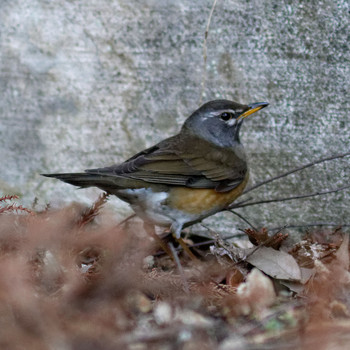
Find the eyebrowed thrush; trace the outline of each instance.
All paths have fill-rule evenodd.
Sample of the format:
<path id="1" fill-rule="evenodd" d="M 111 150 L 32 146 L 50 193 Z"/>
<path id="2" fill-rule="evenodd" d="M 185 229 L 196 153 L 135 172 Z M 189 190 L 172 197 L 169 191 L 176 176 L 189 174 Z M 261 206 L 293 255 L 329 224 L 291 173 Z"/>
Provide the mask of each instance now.
<path id="1" fill-rule="evenodd" d="M 180 238 L 182 228 L 198 222 L 207 217 L 221 211 L 241 195 L 248 181 L 249 174 L 243 145 L 240 143 L 239 132 L 245 118 L 269 105 L 265 102 L 244 105 L 227 100 L 215 100 L 204 104 L 188 117 L 178 134 L 164 140 L 153 146 L 138 153 L 122 163 L 106 167 L 86 170 L 80 173 L 68 173 L 42 174 L 82 188 L 94 186 L 118 197 L 122 200 L 128 202 L 137 215 L 143 219 L 146 224 L 170 227 L 176 238 Z"/>

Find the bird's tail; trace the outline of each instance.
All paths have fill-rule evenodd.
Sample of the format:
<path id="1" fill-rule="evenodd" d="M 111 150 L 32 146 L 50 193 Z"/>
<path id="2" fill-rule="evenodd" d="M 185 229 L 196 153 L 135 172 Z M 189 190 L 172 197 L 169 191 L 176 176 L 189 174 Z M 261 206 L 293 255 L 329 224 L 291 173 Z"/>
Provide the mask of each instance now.
<path id="1" fill-rule="evenodd" d="M 55 174 L 40 174 L 43 176 L 58 179 L 62 181 L 82 188 L 94 186 L 99 187 L 108 185 L 109 180 L 108 177 L 99 174 L 83 173 L 57 173 Z"/>

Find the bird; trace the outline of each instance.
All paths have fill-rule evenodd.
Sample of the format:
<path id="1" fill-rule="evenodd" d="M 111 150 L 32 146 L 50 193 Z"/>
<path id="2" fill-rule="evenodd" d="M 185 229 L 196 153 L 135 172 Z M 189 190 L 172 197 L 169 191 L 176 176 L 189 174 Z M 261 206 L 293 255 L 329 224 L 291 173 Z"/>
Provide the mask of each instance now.
<path id="1" fill-rule="evenodd" d="M 223 210 L 241 195 L 248 182 L 249 176 L 247 157 L 239 136 L 241 127 L 246 117 L 268 106 L 268 102 L 259 102 L 246 105 L 222 99 L 209 101 L 193 112 L 185 121 L 178 134 L 165 139 L 154 145 L 136 154 L 122 163 L 100 168 L 88 169 L 83 172 L 40 174 L 44 176 L 57 179 L 80 188 L 96 187 L 130 204 L 136 215 L 140 217 L 147 226 L 169 227 L 175 238 L 180 239 L 181 233 L 184 228 L 201 221 L 205 218 Z"/>

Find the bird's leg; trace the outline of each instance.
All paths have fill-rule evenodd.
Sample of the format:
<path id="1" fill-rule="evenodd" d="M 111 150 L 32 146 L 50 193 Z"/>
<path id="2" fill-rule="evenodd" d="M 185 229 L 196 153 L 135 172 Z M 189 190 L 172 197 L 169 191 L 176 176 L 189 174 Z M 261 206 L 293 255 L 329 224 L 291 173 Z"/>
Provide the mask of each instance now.
<path id="1" fill-rule="evenodd" d="M 175 238 L 190 258 L 193 261 L 197 262 L 198 260 L 197 258 L 192 252 L 188 246 L 183 240 L 181 237 L 177 238 L 174 236 Z"/>
<path id="2" fill-rule="evenodd" d="M 171 228 L 170 228 L 174 238 L 180 245 L 190 258 L 190 259 L 194 261 L 198 261 L 197 257 L 192 253 L 190 249 L 181 237 L 182 226 L 184 226 L 181 223 L 175 222 L 171 225 Z"/>
<path id="3" fill-rule="evenodd" d="M 155 230 L 155 226 L 151 224 L 144 222 L 144 228 L 147 233 L 150 236 L 155 239 L 155 240 L 167 255 L 171 257 L 170 258 L 174 260 L 174 257 L 171 251 L 167 245 L 156 233 Z"/>
<path id="4" fill-rule="evenodd" d="M 175 260 L 175 258 L 167 244 L 156 234 L 154 225 L 144 222 L 144 228 L 148 235 L 149 234 L 152 238 L 156 239 L 155 240 L 167 255 L 173 260 Z M 187 254 L 190 258 L 190 259 L 194 261 L 198 261 L 197 257 L 192 253 L 190 249 L 181 237 L 177 237 L 177 234 L 173 233 L 173 236 L 175 240 L 179 243 L 182 248 Z"/>

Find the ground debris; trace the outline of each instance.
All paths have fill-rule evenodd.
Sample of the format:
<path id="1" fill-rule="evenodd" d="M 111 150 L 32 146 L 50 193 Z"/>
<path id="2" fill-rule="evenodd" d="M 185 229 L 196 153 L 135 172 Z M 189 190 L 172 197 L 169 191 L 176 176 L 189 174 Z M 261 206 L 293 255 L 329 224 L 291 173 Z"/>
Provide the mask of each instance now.
<path id="1" fill-rule="evenodd" d="M 326 349 L 324 344 L 338 348 L 350 346 L 349 243 L 348 236 L 340 231 L 324 233 L 308 233 L 306 237 L 288 249 L 283 245 L 287 234 L 271 235 L 264 229 L 250 233 L 250 240 L 256 244 L 244 249 L 219 237 L 209 244 L 192 234 L 186 241 L 198 258 L 193 262 L 173 240 L 173 244 L 178 258 L 177 263 L 162 252 L 154 240 L 141 232 L 133 234 L 104 213 L 101 221 L 104 198 L 100 198 L 95 206 L 85 208 L 75 204 L 60 210 L 49 209 L 28 216 L 15 211 L 0 216 L 0 345 L 4 348 L 42 349 L 60 347 L 64 348 L 131 349 L 164 349 L 168 348 L 191 349 L 250 349 L 269 348 L 312 349 L 316 346 Z M 188 287 L 187 293 L 183 287 L 184 279 Z"/>

